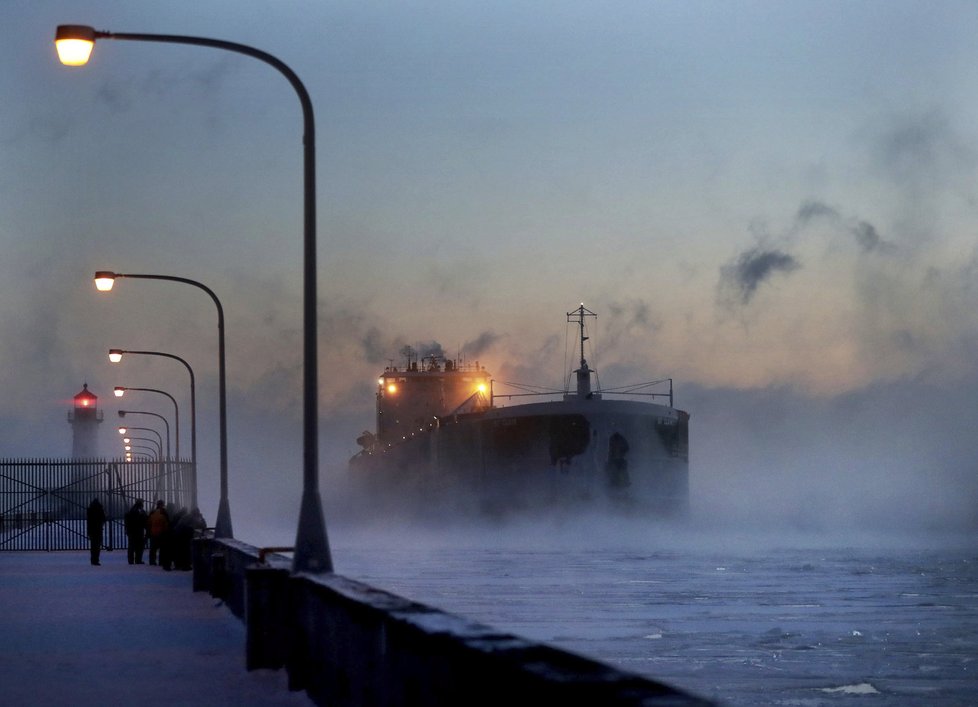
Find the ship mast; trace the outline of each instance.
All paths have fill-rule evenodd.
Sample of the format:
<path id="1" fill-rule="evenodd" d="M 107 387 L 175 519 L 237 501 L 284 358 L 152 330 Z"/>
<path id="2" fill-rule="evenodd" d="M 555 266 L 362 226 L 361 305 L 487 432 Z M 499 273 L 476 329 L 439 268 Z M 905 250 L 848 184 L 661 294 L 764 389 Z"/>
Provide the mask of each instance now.
<path id="1" fill-rule="evenodd" d="M 585 317 L 596 317 L 597 315 L 584 307 L 583 302 L 579 307 L 571 312 L 567 313 L 567 322 L 576 322 L 579 326 L 580 338 L 580 367 L 573 372 L 577 374 L 577 395 L 581 398 L 586 398 L 591 396 L 590 376 L 591 370 L 586 362 L 584 350 L 584 343 L 590 338 L 585 335 Z"/>

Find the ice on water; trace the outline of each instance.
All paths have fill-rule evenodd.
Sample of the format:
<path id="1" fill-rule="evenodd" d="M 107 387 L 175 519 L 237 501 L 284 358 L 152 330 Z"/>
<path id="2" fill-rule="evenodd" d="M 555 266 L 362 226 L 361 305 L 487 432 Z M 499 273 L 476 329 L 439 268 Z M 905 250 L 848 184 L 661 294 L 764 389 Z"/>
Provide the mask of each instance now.
<path id="1" fill-rule="evenodd" d="M 338 571 L 423 602 L 532 639 L 543 641 L 732 705 L 820 705 L 855 699 L 874 705 L 966 705 L 978 701 L 978 548 L 971 538 L 871 538 L 752 537 L 748 534 L 630 523 L 612 528 L 568 522 L 555 525 L 490 524 L 481 526 L 415 529 L 408 533 L 403 526 L 336 533 L 335 559 Z"/>

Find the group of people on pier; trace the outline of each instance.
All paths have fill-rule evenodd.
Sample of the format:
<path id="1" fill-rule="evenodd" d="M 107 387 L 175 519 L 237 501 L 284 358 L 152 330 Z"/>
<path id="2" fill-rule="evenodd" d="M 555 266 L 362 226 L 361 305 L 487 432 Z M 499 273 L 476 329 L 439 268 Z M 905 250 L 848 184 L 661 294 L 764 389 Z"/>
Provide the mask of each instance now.
<path id="1" fill-rule="evenodd" d="M 143 559 L 147 543 L 149 547 L 149 565 L 160 565 L 165 570 L 192 570 L 191 546 L 195 531 L 206 529 L 206 522 L 198 508 L 191 509 L 179 508 L 172 503 L 167 506 L 163 500 L 158 500 L 152 511 L 146 512 L 143 499 L 137 499 L 123 519 L 127 538 L 127 559 L 129 564 L 145 564 Z M 103 526 L 107 519 L 104 508 L 96 497 L 87 508 L 87 528 L 91 549 L 91 565 L 99 565 Z"/>

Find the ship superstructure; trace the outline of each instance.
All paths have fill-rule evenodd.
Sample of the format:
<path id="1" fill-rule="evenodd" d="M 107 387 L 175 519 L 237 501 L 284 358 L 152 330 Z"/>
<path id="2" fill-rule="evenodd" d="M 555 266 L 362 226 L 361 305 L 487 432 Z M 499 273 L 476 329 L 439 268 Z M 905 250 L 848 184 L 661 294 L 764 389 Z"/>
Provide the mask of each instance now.
<path id="1" fill-rule="evenodd" d="M 659 513 L 684 512 L 688 504 L 688 413 L 674 407 L 671 378 L 607 392 L 592 387 L 593 370 L 584 358 L 585 318 L 596 316 L 582 305 L 566 316 L 579 327 L 580 365 L 574 371 L 575 389 L 564 391 L 559 399 L 500 406 L 497 401 L 527 394 L 496 395 L 492 377 L 483 367 L 434 358 L 408 359 L 403 367 L 389 366 L 378 380 L 376 433 L 366 432 L 357 439 L 363 450 L 350 461 L 354 472 L 377 493 L 388 491 L 425 500 L 468 494 L 495 511 L 558 502 L 612 499 Z M 621 390 L 650 397 L 653 401 L 617 398 Z M 667 385 L 667 392 L 638 392 L 653 386 Z M 659 397 L 668 399 L 668 404 L 653 402 Z"/>

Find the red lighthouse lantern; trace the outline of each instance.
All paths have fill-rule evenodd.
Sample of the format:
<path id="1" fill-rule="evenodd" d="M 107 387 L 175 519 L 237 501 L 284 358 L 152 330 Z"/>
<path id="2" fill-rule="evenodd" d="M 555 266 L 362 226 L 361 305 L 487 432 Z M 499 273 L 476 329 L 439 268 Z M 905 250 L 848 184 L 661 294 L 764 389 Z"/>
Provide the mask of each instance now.
<path id="1" fill-rule="evenodd" d="M 84 409 L 90 409 L 95 410 L 97 405 L 97 397 L 87 389 L 87 382 L 83 386 L 83 390 L 74 396 L 74 402 L 75 410 Z"/>
<path id="2" fill-rule="evenodd" d="M 87 383 L 84 383 L 82 391 L 75 395 L 73 409 L 68 415 L 68 420 L 72 427 L 73 431 L 72 457 L 76 459 L 92 459 L 98 457 L 98 424 L 102 422 L 103 417 L 97 403 L 98 397 L 88 390 Z"/>

